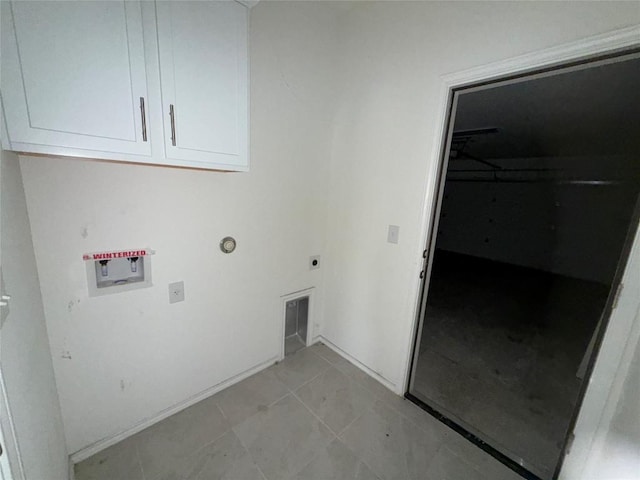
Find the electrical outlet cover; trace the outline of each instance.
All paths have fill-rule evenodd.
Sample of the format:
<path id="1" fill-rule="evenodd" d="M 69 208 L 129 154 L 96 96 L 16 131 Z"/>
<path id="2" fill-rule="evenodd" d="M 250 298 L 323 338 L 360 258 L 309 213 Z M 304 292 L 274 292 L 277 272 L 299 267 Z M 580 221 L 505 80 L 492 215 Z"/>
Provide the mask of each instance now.
<path id="1" fill-rule="evenodd" d="M 314 256 L 309 257 L 309 268 L 310 270 L 319 269 L 320 267 L 320 261 L 321 257 L 318 255 Z"/>
<path id="2" fill-rule="evenodd" d="M 390 243 L 394 244 L 398 244 L 399 238 L 399 226 L 395 225 L 389 225 L 388 229 L 388 233 L 387 242 Z"/>
<path id="3" fill-rule="evenodd" d="M 169 302 L 170 304 L 184 301 L 185 298 L 184 293 L 184 281 L 179 281 L 181 282 L 177 282 L 169 284 Z"/>

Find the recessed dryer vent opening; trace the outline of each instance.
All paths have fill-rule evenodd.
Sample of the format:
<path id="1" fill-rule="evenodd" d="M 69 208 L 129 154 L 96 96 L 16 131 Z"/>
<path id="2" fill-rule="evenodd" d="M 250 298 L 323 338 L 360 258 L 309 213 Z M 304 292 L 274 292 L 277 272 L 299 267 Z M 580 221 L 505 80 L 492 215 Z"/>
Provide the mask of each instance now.
<path id="1" fill-rule="evenodd" d="M 307 345 L 308 320 L 309 316 L 309 296 L 304 296 L 286 302 L 285 313 L 285 357 L 295 353 L 299 350 Z"/>

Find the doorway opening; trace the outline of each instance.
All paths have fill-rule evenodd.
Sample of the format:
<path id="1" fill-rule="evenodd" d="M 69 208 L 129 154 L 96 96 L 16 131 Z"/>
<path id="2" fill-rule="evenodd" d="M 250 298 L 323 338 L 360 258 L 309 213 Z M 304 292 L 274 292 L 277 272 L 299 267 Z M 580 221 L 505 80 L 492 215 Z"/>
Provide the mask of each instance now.
<path id="1" fill-rule="evenodd" d="M 606 326 L 608 307 L 615 298 L 619 273 L 626 263 L 625 242 L 637 226 L 636 206 L 640 192 L 640 92 L 640 57 L 637 53 L 453 91 L 447 147 L 442 162 L 441 192 L 436 205 L 432 238 L 426 251 L 430 269 L 423 285 L 422 304 L 407 396 L 527 478 L 549 480 L 555 477 L 584 392 L 584 383 L 597 348 L 598 333 Z"/>

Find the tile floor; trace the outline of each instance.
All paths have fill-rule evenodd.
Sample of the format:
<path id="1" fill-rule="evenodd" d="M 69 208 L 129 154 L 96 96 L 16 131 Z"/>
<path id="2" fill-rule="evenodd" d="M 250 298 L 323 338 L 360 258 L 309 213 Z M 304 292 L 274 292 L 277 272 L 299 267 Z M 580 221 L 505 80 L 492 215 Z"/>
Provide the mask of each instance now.
<path id="1" fill-rule="evenodd" d="M 607 297 L 608 286 L 529 269 L 437 250 L 435 259 L 413 393 L 441 412 L 460 423 L 515 460 L 524 459 L 528 468 L 542 478 L 552 477 L 578 396 L 581 380 L 575 376 Z"/>
<path id="2" fill-rule="evenodd" d="M 295 353 L 299 350 L 305 347 L 304 341 L 296 334 L 290 336 L 285 338 L 285 357 Z"/>
<path id="3" fill-rule="evenodd" d="M 99 453 L 75 466 L 76 480 L 346 480 L 516 480 L 520 477 L 408 401 L 396 395 L 324 345 L 317 344 L 299 351 L 277 364 Z"/>

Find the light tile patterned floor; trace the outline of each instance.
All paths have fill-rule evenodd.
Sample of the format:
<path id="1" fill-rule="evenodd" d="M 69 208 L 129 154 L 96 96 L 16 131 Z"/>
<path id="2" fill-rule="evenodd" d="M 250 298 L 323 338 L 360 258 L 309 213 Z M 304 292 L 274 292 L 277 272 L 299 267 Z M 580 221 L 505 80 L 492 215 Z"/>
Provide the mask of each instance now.
<path id="1" fill-rule="evenodd" d="M 411 403 L 396 395 L 325 346 L 317 344 L 298 352 L 281 362 L 191 407 L 76 465 L 76 480 L 347 480 L 518 480 L 518 476 Z"/>

